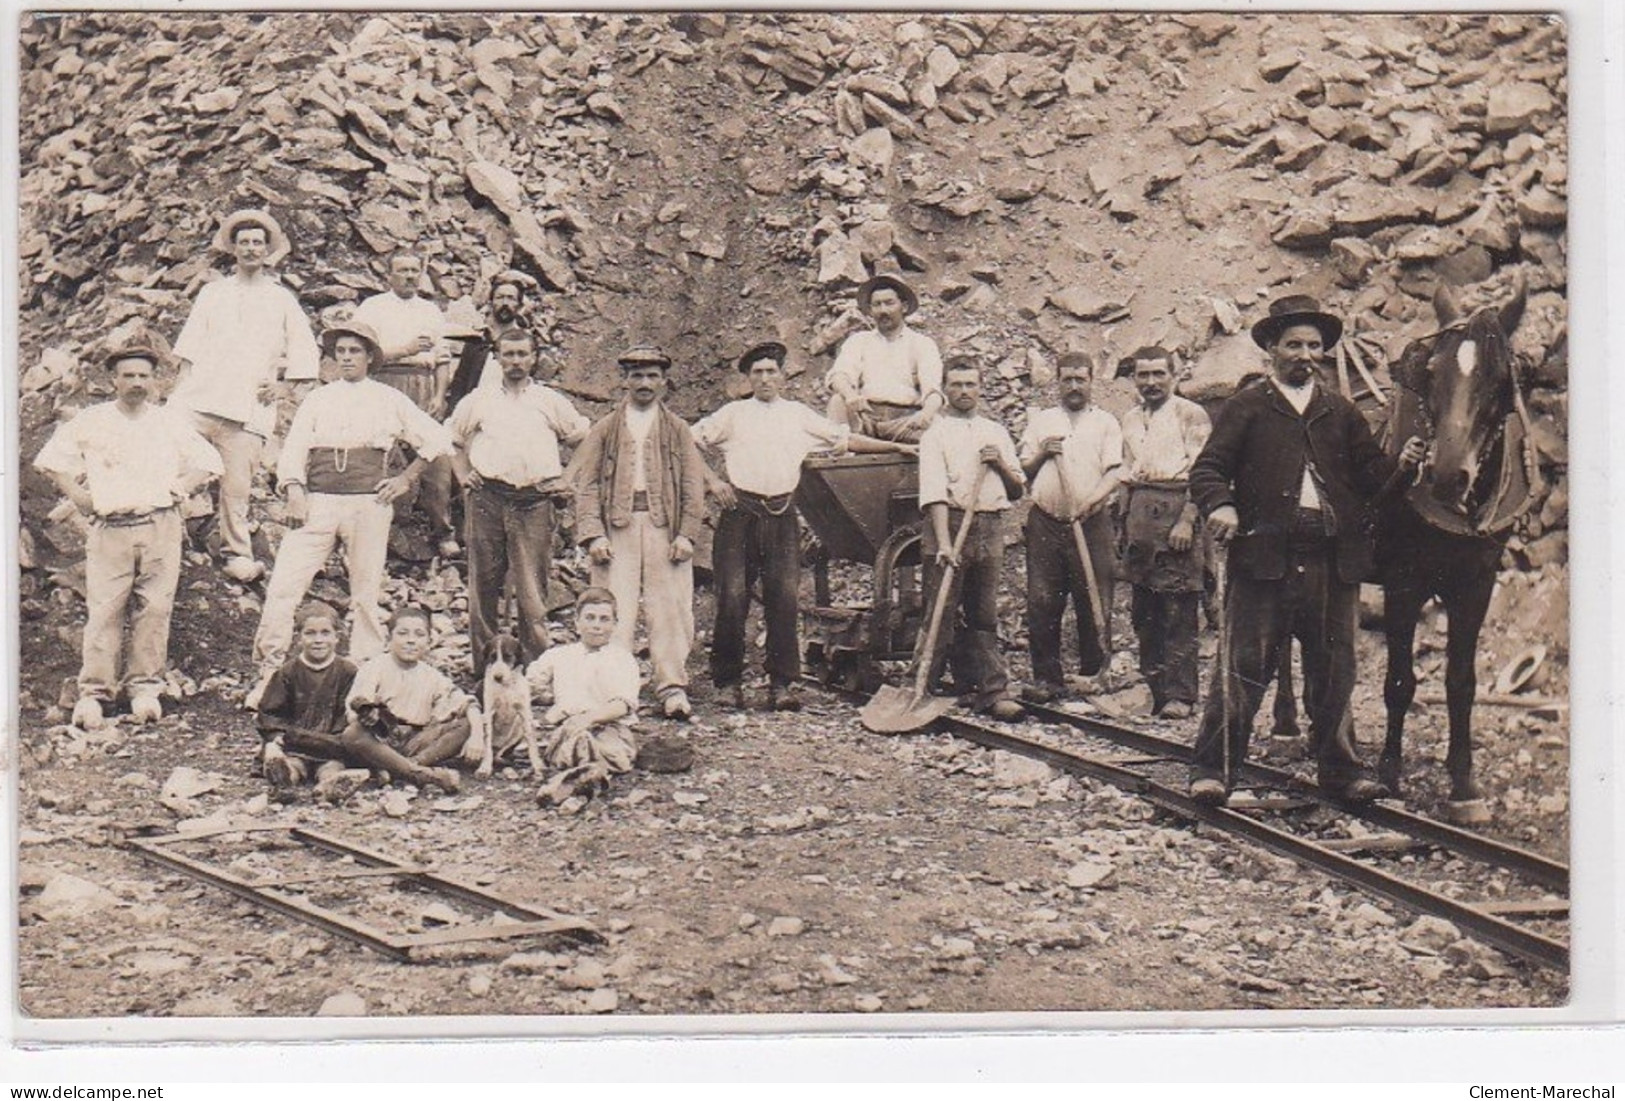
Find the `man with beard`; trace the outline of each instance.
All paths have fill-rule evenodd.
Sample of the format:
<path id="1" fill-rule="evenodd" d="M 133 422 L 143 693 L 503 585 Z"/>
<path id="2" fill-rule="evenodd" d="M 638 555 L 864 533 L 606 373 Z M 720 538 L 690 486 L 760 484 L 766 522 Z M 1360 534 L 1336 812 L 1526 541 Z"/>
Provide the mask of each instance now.
<path id="1" fill-rule="evenodd" d="M 1189 493 L 1190 470 L 1211 432 L 1210 418 L 1200 406 L 1174 393 L 1173 356 L 1161 347 L 1142 347 L 1119 363 L 1118 375 L 1131 374 L 1141 402 L 1122 416 L 1127 491 L 1123 539 L 1123 575 L 1132 585 L 1131 617 L 1138 641 L 1139 667 L 1152 696 L 1152 713 L 1168 719 L 1185 719 L 1191 714 L 1198 694 L 1197 620 L 1204 575 L 1203 541 L 1197 536 L 1198 511 Z"/>
<path id="2" fill-rule="evenodd" d="M 875 329 L 856 332 L 846 339 L 825 379 L 832 393 L 827 410 L 827 418 L 871 437 L 916 443 L 943 406 L 943 366 L 938 347 L 932 339 L 908 326 L 905 319 L 918 308 L 918 297 L 902 279 L 881 274 L 867 281 L 857 292 L 858 307 L 875 322 Z"/>
<path id="3" fill-rule="evenodd" d="M 663 404 L 671 359 L 658 348 L 641 344 L 618 358 L 626 401 L 592 427 L 578 455 L 581 476 L 577 506 L 578 537 L 589 553 L 592 584 L 613 592 L 619 610 L 613 640 L 631 653 L 639 605 L 646 619 L 656 698 L 665 716 L 686 721 L 691 715 L 686 664 L 694 637 L 693 592 L 693 555 L 704 513 L 707 472 L 689 427 Z"/>
<path id="4" fill-rule="evenodd" d="M 1365 505 L 1395 471 L 1395 460 L 1383 454 L 1354 403 L 1317 382 L 1314 367 L 1342 335 L 1343 323 L 1308 296 L 1289 296 L 1271 303 L 1268 316 L 1252 326 L 1253 341 L 1270 355 L 1271 379 L 1238 391 L 1220 409 L 1211 436 L 1191 471 L 1191 492 L 1215 541 L 1228 545 L 1221 670 L 1210 686 L 1193 754 L 1191 796 L 1202 803 L 1225 803 L 1236 771 L 1245 762 L 1250 731 L 1265 688 L 1273 681 L 1281 646 L 1296 636 L 1302 648 L 1304 681 L 1321 785 L 1345 800 L 1366 801 L 1383 796 L 1384 788 L 1366 774 L 1354 747 L 1350 700 L 1356 674 L 1357 587 L 1372 569 L 1372 549 L 1360 517 Z M 1397 466 L 1414 471 L 1426 455 L 1426 443 L 1414 437 L 1404 445 Z"/>
<path id="5" fill-rule="evenodd" d="M 222 471 L 221 458 L 178 412 L 153 404 L 156 370 L 164 357 L 158 349 L 144 342 L 111 353 L 104 362 L 112 374 L 115 400 L 88 407 L 55 430 L 34 463 L 90 521 L 85 568 L 87 615 L 73 724 L 85 730 L 99 727 L 118 690 L 122 655 L 124 683 L 136 722 L 158 721 L 174 595 L 179 579 L 183 530 L 178 504 Z M 123 639 L 128 617 L 131 643 L 125 656 Z"/>
<path id="6" fill-rule="evenodd" d="M 1032 412 L 1020 440 L 1020 458 L 1034 498 L 1026 526 L 1027 589 L 1029 642 L 1034 681 L 1024 693 L 1033 702 L 1048 703 L 1066 694 L 1062 662 L 1061 625 L 1070 593 L 1079 641 L 1080 668 L 1086 678 L 1105 674 L 1110 655 L 1111 609 L 1115 577 L 1112 524 L 1105 506 L 1122 478 L 1122 434 L 1116 418 L 1092 404 L 1093 359 L 1085 352 L 1064 352 L 1056 364 L 1061 406 Z M 1081 522 L 1095 585 L 1094 596 L 1071 527 Z M 1098 620 L 1091 606 L 1094 597 L 1101 602 Z"/>
<path id="7" fill-rule="evenodd" d="M 517 636 L 526 664 L 539 657 L 549 644 L 546 618 L 556 497 L 564 493 L 560 443 L 580 445 L 590 425 L 566 397 L 532 377 L 538 356 L 534 332 L 514 328 L 497 337 L 496 356 L 503 373 L 500 387 L 477 389 L 459 403 L 448 424 L 457 449 L 452 460 L 457 477 L 466 489 L 466 535 L 468 540 L 470 633 L 475 677 L 483 678 L 493 638 L 499 633 L 502 596 L 511 571 L 518 608 Z"/>
<path id="8" fill-rule="evenodd" d="M 515 328 L 536 329 L 527 307 L 528 298 L 539 288 L 536 280 L 522 271 L 510 268 L 493 278 L 489 292 L 489 314 L 485 332 L 464 341 L 447 393 L 447 408 L 455 409 L 462 399 L 479 387 L 501 385 L 502 370 L 493 353 L 498 335 Z"/>
<path id="9" fill-rule="evenodd" d="M 276 396 L 279 371 L 289 383 L 312 383 L 319 377 L 320 357 L 310 323 L 293 293 L 268 270 L 289 252 L 289 242 L 275 219 L 263 211 L 243 210 L 226 217 L 212 245 L 235 258 L 235 274 L 204 285 L 177 339 L 173 354 L 182 361 L 171 403 L 191 412 L 193 427 L 218 450 L 224 472 L 220 480 L 218 519 L 225 574 L 241 583 L 255 580 L 266 572 L 252 550 L 248 512 L 254 474 L 264 442 L 275 430 L 276 412 L 268 401 Z"/>
<path id="10" fill-rule="evenodd" d="M 374 379 L 407 395 L 417 407 L 436 419 L 444 417 L 449 379 L 449 358 L 444 339 L 446 321 L 438 305 L 418 293 L 425 262 L 415 251 L 400 248 L 388 260 L 388 291 L 367 298 L 356 308 L 352 320 L 367 326 L 378 335 L 384 358 L 373 374 Z M 416 488 L 416 505 L 427 517 L 432 535 L 439 540 L 439 553 L 448 557 L 461 551 L 454 536 L 450 513 L 452 473 L 447 460 L 429 464 Z M 396 507 L 398 517 L 412 506 L 413 498 L 404 498 Z"/>

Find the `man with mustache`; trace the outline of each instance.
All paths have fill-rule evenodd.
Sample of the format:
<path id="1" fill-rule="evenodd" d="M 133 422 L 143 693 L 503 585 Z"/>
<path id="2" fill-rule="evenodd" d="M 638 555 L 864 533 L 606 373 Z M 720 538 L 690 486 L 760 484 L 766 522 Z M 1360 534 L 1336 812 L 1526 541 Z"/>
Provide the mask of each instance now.
<path id="1" fill-rule="evenodd" d="M 516 269 L 509 269 L 494 277 L 489 288 L 488 317 L 484 333 L 464 340 L 447 393 L 447 408 L 454 410 L 464 397 L 479 387 L 501 386 L 502 371 L 494 353 L 497 338 L 501 333 L 518 328 L 545 331 L 531 316 L 528 306 L 529 300 L 537 291 L 539 286 L 533 277 Z"/>
<path id="2" fill-rule="evenodd" d="M 659 348 L 641 344 L 618 357 L 626 400 L 593 426 L 579 452 L 578 538 L 590 555 L 592 584 L 612 591 L 619 609 L 613 640 L 631 653 L 639 606 L 646 619 L 656 698 L 665 716 L 683 721 L 692 716 L 686 664 L 694 640 L 693 557 L 704 514 L 707 471 L 689 427 L 663 404 L 672 360 Z"/>
<path id="3" fill-rule="evenodd" d="M 556 499 L 564 492 L 560 444 L 579 445 L 590 425 L 566 397 L 532 377 L 539 357 L 534 332 L 516 327 L 501 334 L 496 340 L 496 359 L 503 373 L 500 386 L 478 388 L 459 403 L 448 424 L 457 447 L 451 463 L 465 490 L 466 536 L 468 541 L 470 633 L 475 677 L 483 678 L 493 638 L 501 632 L 500 614 L 505 583 L 512 576 L 518 608 L 517 635 L 525 663 L 533 662 L 548 647 L 547 610 Z"/>
<path id="4" fill-rule="evenodd" d="M 225 574 L 235 580 L 248 583 L 264 575 L 265 566 L 254 558 L 247 514 L 254 474 L 264 442 L 275 432 L 276 412 L 269 402 L 277 396 L 279 376 L 308 390 L 319 377 L 320 358 L 309 320 L 291 291 L 269 270 L 289 252 L 289 243 L 277 221 L 264 211 L 242 210 L 224 219 L 212 247 L 233 257 L 235 273 L 204 285 L 177 339 L 173 352 L 182 363 L 170 402 L 191 412 L 194 428 L 218 450 L 224 472 L 220 480 L 218 515 Z"/>
<path id="5" fill-rule="evenodd" d="M 85 730 L 99 727 L 120 686 L 120 660 L 123 655 L 123 682 L 136 722 L 158 721 L 173 602 L 180 571 L 183 527 L 178 504 L 223 471 L 220 456 L 178 411 L 153 404 L 157 369 L 166 357 L 153 343 L 137 343 L 109 354 L 104 361 L 113 377 L 115 400 L 88 407 L 56 429 L 34 463 L 89 520 L 85 572 L 87 615 L 73 724 Z M 128 618 L 131 645 L 124 655 L 123 638 Z"/>
<path id="6" fill-rule="evenodd" d="M 825 379 L 832 393 L 827 410 L 828 418 L 859 433 L 878 438 L 916 443 L 944 405 L 942 360 L 935 341 L 910 327 L 905 319 L 918 309 L 917 295 L 902 279 L 889 275 L 877 275 L 866 282 L 857 293 L 858 307 L 874 321 L 875 329 L 856 332 L 846 339 Z"/>
<path id="7" fill-rule="evenodd" d="M 1347 398 L 1317 383 L 1314 368 L 1341 337 L 1344 325 L 1309 296 L 1295 295 L 1278 299 L 1251 331 L 1255 343 L 1270 356 L 1271 378 L 1236 392 L 1220 409 L 1211 436 L 1191 470 L 1191 492 L 1216 543 L 1228 545 L 1228 584 L 1221 627 L 1228 675 L 1214 675 L 1193 752 L 1191 798 L 1218 805 L 1228 800 L 1235 773 L 1245 761 L 1251 726 L 1266 687 L 1272 682 L 1281 647 L 1296 636 L 1302 648 L 1305 690 L 1321 785 L 1339 797 L 1356 802 L 1380 798 L 1385 791 L 1363 768 L 1354 746 L 1350 700 L 1356 674 L 1357 587 L 1372 569 L 1372 550 L 1360 513 L 1397 467 L 1375 442 L 1361 413 Z M 1425 442 L 1413 437 L 1404 445 L 1397 466 L 1413 471 L 1426 456 Z"/>

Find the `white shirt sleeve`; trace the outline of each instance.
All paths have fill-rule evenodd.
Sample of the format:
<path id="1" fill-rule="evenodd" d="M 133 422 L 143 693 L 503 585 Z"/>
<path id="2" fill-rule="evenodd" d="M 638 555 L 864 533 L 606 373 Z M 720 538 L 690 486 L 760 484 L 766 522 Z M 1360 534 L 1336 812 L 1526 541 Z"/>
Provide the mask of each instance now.
<path id="1" fill-rule="evenodd" d="M 916 334 L 919 359 L 917 364 L 918 384 L 922 403 L 933 393 L 942 394 L 944 367 L 938 346 L 933 339 L 923 334 Z"/>
<path id="2" fill-rule="evenodd" d="M 84 477 L 87 469 L 84 453 L 82 435 L 81 412 L 65 423 L 59 424 L 34 460 L 35 467 L 42 472 L 76 478 Z"/>
<path id="3" fill-rule="evenodd" d="M 1122 429 L 1117 419 L 1110 414 L 1103 411 L 1103 416 L 1099 419 L 1102 426 L 1100 449 L 1100 468 L 1103 473 L 1108 472 L 1124 464 L 1124 443 Z"/>
<path id="4" fill-rule="evenodd" d="M 566 396 L 549 388 L 548 393 L 547 415 L 561 441 L 572 446 L 579 445 L 584 439 L 592 423 L 581 414 Z"/>
<path id="5" fill-rule="evenodd" d="M 944 445 L 944 434 L 934 426 L 923 434 L 919 444 L 919 505 L 922 511 L 932 504 L 948 502 L 948 480 L 947 457 Z"/>
<path id="6" fill-rule="evenodd" d="M 194 473 L 205 473 L 218 477 L 223 474 L 223 463 L 219 452 L 206 440 L 194 430 L 185 418 L 172 413 L 168 415 L 169 427 L 175 438 L 182 468 L 178 473 L 182 477 Z"/>
<path id="7" fill-rule="evenodd" d="M 862 347 L 865 342 L 863 331 L 848 336 L 843 342 L 833 365 L 826 374 L 826 383 L 832 392 L 837 392 L 836 382 L 845 383 L 852 390 L 861 392 L 862 360 Z"/>
<path id="8" fill-rule="evenodd" d="M 1041 432 L 1042 410 L 1030 410 L 1022 433 L 1018 450 L 1019 460 L 1024 463 L 1037 457 L 1042 441 Z"/>
<path id="9" fill-rule="evenodd" d="M 323 399 L 324 389 L 318 389 L 307 396 L 300 404 L 296 411 L 278 457 L 277 474 L 279 483 L 284 486 L 292 484 L 305 485 L 307 476 L 307 462 L 312 440 L 316 410 Z"/>
<path id="10" fill-rule="evenodd" d="M 847 446 L 851 432 L 850 426 L 832 421 L 817 411 L 805 405 L 800 405 L 800 425 L 811 441 L 823 448 L 834 449 L 843 449 Z"/>
<path id="11" fill-rule="evenodd" d="M 291 381 L 305 381 L 320 378 L 320 351 L 308 317 L 291 291 L 285 293 L 286 306 L 284 321 L 286 360 L 284 378 Z"/>
<path id="12" fill-rule="evenodd" d="M 403 393 L 391 389 L 398 418 L 400 438 L 410 445 L 421 459 L 430 460 L 451 454 L 454 449 L 452 434 L 448 429 L 418 407 Z"/>
<path id="13" fill-rule="evenodd" d="M 692 425 L 692 435 L 698 445 L 705 447 L 714 448 L 727 440 L 730 435 L 732 403 L 729 403 Z"/>

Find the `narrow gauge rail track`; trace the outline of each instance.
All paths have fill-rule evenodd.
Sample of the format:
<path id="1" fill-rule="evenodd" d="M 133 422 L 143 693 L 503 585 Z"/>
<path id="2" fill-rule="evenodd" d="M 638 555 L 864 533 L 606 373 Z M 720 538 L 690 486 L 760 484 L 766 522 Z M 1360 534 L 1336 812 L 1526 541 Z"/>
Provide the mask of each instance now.
<path id="1" fill-rule="evenodd" d="M 1409 910 L 1442 918 L 1488 945 L 1536 965 L 1568 972 L 1569 945 L 1517 924 L 1486 906 L 1463 902 L 1236 809 L 1197 804 L 1180 789 L 1158 781 L 1144 769 L 1146 765 L 1188 762 L 1189 750 L 1184 745 L 1134 728 L 1050 707 L 1029 707 L 1029 714 L 1049 724 L 1064 725 L 1146 755 L 1148 759 L 1121 762 L 1102 759 L 1012 733 L 998 726 L 953 713 L 938 720 L 935 727 L 986 748 L 1002 750 L 1041 761 L 1069 774 L 1103 780 L 1176 815 L 1244 839 Z M 1567 899 L 1568 867 L 1541 856 L 1384 803 L 1357 806 L 1344 802 L 1282 770 L 1250 763 L 1242 768 L 1239 778 L 1258 788 L 1273 789 L 1402 834 L 1417 841 L 1519 876 Z M 1566 902 L 1554 907 L 1529 906 L 1531 917 L 1552 911 L 1566 913 Z M 854 700 L 854 695 L 820 683 L 820 689 Z"/>

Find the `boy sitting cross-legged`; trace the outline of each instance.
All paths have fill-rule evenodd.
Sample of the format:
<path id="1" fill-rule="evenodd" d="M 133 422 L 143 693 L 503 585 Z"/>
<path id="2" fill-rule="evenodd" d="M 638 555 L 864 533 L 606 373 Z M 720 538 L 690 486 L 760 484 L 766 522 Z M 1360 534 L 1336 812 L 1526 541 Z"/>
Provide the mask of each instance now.
<path id="1" fill-rule="evenodd" d="M 539 793 L 539 802 L 561 802 L 577 792 L 589 795 L 607 788 L 610 775 L 631 771 L 638 749 L 630 726 L 635 720 L 640 684 L 637 663 L 629 651 L 611 640 L 618 619 L 615 597 L 608 589 L 594 586 L 582 591 L 576 602 L 576 628 L 580 642 L 547 649 L 526 671 L 537 699 L 550 705 L 543 722 L 553 729 L 542 756 L 550 767 L 561 770 Z"/>
<path id="2" fill-rule="evenodd" d="M 431 623 L 428 611 L 410 607 L 397 610 L 389 619 L 386 652 L 362 663 L 347 701 L 350 721 L 344 736 L 347 740 L 363 734 L 390 749 L 410 767 L 409 772 L 398 764 L 385 769 L 418 784 L 431 783 L 453 792 L 461 783 L 454 769 L 433 767 L 458 758 L 477 765 L 483 753 L 478 704 L 454 685 L 450 678 L 424 660 L 431 642 Z"/>

